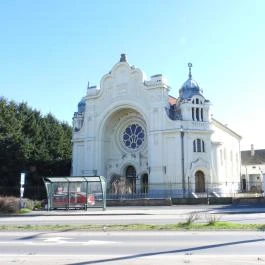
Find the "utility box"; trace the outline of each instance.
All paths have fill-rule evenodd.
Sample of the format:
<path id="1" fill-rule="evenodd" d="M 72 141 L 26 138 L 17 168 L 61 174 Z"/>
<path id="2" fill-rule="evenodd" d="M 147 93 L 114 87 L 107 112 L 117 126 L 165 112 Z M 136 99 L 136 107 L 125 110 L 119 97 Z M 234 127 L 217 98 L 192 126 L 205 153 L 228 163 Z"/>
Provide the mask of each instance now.
<path id="1" fill-rule="evenodd" d="M 47 194 L 47 210 L 60 209 L 83 209 L 87 210 L 89 208 L 102 208 L 104 211 L 106 208 L 106 184 L 104 176 L 86 176 L 84 177 L 74 176 L 72 177 L 44 177 L 43 179 L 45 186 Z"/>

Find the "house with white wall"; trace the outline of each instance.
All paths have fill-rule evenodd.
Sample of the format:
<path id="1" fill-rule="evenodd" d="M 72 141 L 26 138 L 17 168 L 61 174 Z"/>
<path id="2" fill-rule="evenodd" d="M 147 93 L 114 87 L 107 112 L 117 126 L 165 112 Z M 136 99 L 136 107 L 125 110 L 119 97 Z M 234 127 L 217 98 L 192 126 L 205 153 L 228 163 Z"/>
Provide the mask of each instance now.
<path id="1" fill-rule="evenodd" d="M 265 180 L 264 182 L 265 176 L 265 150 L 263 149 L 254 150 L 254 145 L 251 145 L 251 150 L 241 151 L 241 159 L 242 163 L 241 168 L 241 188 L 243 192 L 251 192 L 256 193 L 264 192 L 265 188 Z"/>

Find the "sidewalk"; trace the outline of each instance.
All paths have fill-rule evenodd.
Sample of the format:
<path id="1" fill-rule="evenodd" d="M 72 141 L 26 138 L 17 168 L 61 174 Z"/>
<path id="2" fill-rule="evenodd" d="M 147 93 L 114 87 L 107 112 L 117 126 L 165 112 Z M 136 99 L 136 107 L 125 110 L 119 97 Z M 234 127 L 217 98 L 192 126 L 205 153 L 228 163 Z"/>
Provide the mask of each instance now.
<path id="1" fill-rule="evenodd" d="M 99 216 L 110 215 L 165 215 L 188 214 L 194 212 L 207 212 L 213 214 L 227 214 L 250 213 L 265 213 L 265 205 L 254 205 L 239 205 L 235 206 L 231 205 L 184 205 L 162 206 L 133 206 L 123 207 L 124 206 L 117 207 L 108 207 L 104 210 L 101 208 L 89 208 L 86 210 L 77 210 L 73 209 L 65 210 L 54 210 L 46 211 L 48 210 L 33 211 L 24 215 L 41 216 L 59 216 L 63 215 L 68 216 L 84 216 L 95 215 Z"/>
<path id="2" fill-rule="evenodd" d="M 136 215 L 140 216 L 149 215 L 187 215 L 195 212 L 199 213 L 220 214 L 238 214 L 265 213 L 265 204 L 246 204 L 244 205 L 183 205 L 161 206 L 117 206 L 119 207 L 114 206 L 108 207 L 104 210 L 101 208 L 88 208 L 87 210 L 73 209 L 66 210 L 62 209 L 58 210 L 35 210 L 28 213 L 22 214 L 4 214 L 0 213 L 0 217 L 17 216 L 121 216 Z"/>

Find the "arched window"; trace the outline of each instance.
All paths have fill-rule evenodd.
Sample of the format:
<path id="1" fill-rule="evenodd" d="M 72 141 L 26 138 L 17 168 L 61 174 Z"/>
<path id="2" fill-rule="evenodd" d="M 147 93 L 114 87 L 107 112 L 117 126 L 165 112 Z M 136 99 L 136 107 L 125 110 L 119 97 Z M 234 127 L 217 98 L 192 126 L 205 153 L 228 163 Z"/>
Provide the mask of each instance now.
<path id="1" fill-rule="evenodd" d="M 196 108 L 196 120 L 199 121 L 200 121 L 200 114 L 199 116 L 200 112 L 199 114 L 200 108 Z"/>
<path id="2" fill-rule="evenodd" d="M 196 105 L 193 107 L 192 108 L 192 120 L 199 121 L 204 121 L 203 108 L 202 106 L 199 106 L 203 104 L 202 100 L 198 99 L 200 98 L 196 98 L 192 100 L 192 104 Z"/>
<path id="3" fill-rule="evenodd" d="M 201 139 L 197 139 L 193 141 L 193 152 L 205 152 L 205 145 L 203 140 Z"/>

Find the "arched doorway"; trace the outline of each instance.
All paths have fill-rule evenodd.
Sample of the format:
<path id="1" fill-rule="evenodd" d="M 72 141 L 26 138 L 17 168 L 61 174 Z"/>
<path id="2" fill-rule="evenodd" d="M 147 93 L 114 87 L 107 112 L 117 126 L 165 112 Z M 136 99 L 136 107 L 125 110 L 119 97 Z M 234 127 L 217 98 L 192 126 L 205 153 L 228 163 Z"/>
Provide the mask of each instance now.
<path id="1" fill-rule="evenodd" d="M 109 111 L 103 121 L 100 130 L 99 139 L 99 145 L 101 153 L 98 157 L 101 159 L 98 164 L 102 167 L 99 171 L 109 177 L 113 172 L 113 170 L 125 178 L 126 182 L 134 186 L 133 190 L 137 190 L 136 185 L 136 171 L 142 167 L 140 166 L 148 163 L 147 125 L 142 114 L 135 107 L 130 107 L 126 106 L 120 106 L 114 111 Z M 139 154 L 140 159 L 138 163 L 136 158 Z M 133 164 L 130 162 L 133 158 Z"/>
<path id="2" fill-rule="evenodd" d="M 136 171 L 134 167 L 130 165 L 130 166 L 127 167 L 126 172 L 126 179 L 129 184 L 131 187 L 132 192 L 135 193 L 136 191 Z"/>
<path id="3" fill-rule="evenodd" d="M 205 177 L 203 172 L 199 170 L 195 174 L 195 192 L 197 193 L 201 193 L 205 192 Z"/>
<path id="4" fill-rule="evenodd" d="M 144 194 L 148 193 L 148 173 L 147 175 L 146 173 L 142 175 L 141 180 L 141 193 L 146 193 Z"/>

